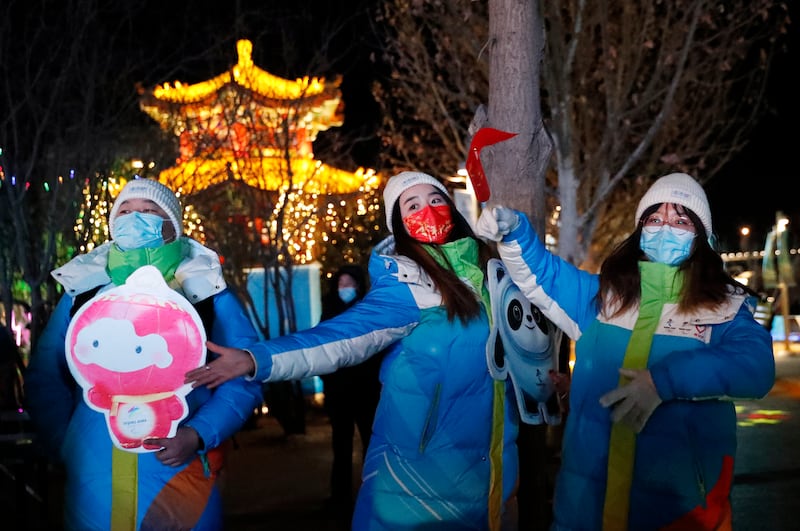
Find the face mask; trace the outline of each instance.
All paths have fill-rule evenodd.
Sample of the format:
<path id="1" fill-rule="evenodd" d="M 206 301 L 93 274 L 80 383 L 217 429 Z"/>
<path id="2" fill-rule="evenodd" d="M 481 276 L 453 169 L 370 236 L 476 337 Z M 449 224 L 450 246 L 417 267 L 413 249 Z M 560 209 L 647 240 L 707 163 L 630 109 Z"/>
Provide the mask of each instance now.
<path id="1" fill-rule="evenodd" d="M 421 210 L 403 218 L 403 222 L 408 232 L 412 238 L 424 243 L 432 243 L 439 244 L 444 243 L 454 227 L 449 206 L 445 205 L 427 206 Z"/>
<path id="2" fill-rule="evenodd" d="M 655 228 L 649 227 L 643 227 L 640 240 L 640 248 L 651 261 L 673 266 L 682 263 L 690 254 L 693 240 L 697 234 L 689 231 L 674 228 L 668 225 Z"/>
<path id="3" fill-rule="evenodd" d="M 164 244 L 162 232 L 163 218 L 157 215 L 153 214 L 137 212 L 132 213 L 117 217 L 115 221 L 115 232 L 114 241 L 119 248 L 124 251 L 133 249 L 150 248 L 158 247 Z"/>
<path id="4" fill-rule="evenodd" d="M 344 303 L 348 304 L 354 300 L 357 295 L 357 291 L 355 287 L 351 287 L 338 288 L 338 294 L 340 298 Z"/>

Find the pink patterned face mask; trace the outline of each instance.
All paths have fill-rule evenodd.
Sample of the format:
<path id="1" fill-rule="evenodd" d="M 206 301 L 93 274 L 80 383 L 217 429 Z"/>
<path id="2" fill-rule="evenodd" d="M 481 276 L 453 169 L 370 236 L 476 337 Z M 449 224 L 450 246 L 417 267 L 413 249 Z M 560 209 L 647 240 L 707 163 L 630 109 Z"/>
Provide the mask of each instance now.
<path id="1" fill-rule="evenodd" d="M 454 226 L 449 205 L 426 206 L 421 210 L 403 218 L 403 222 L 411 237 L 423 243 L 431 243 L 440 244 L 444 243 L 452 230 Z"/>

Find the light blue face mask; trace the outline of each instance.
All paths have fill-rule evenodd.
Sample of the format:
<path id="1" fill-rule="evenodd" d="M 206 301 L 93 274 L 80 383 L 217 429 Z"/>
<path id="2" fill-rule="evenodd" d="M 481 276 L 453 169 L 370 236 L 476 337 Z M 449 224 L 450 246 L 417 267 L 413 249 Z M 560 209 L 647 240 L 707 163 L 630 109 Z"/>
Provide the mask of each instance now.
<path id="1" fill-rule="evenodd" d="M 354 300 L 357 295 L 357 291 L 355 287 L 351 287 L 338 288 L 338 294 L 340 298 L 344 303 L 348 304 Z"/>
<path id="2" fill-rule="evenodd" d="M 114 242 L 121 250 L 125 251 L 134 249 L 161 247 L 164 243 L 162 231 L 163 220 L 160 216 L 153 214 L 137 212 L 118 216 L 115 221 L 115 229 Z"/>
<path id="3" fill-rule="evenodd" d="M 650 261 L 661 263 L 673 266 L 678 265 L 688 258 L 691 251 L 693 241 L 696 235 L 694 232 L 674 228 L 668 224 L 660 227 L 643 227 L 640 240 L 640 247 Z"/>

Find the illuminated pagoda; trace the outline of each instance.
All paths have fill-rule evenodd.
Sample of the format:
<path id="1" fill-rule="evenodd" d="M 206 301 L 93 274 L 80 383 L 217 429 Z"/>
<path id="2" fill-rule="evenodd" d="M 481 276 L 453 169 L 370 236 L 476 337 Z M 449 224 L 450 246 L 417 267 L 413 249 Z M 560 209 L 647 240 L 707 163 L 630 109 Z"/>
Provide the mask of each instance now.
<path id="1" fill-rule="evenodd" d="M 280 139 L 288 137 L 295 185 L 300 182 L 305 193 L 350 193 L 358 190 L 364 181 L 374 177 L 372 172 L 360 169 L 354 173 L 333 168 L 313 159 L 312 143 L 319 132 L 342 125 L 343 119 L 340 91 L 341 77 L 331 82 L 319 77 L 304 77 L 292 81 L 275 76 L 255 66 L 251 57 L 252 43 L 246 39 L 237 42 L 238 62 L 228 71 L 209 80 L 189 85 L 176 81 L 173 85 L 164 84 L 142 94 L 139 107 L 167 130 L 171 130 L 180 140 L 180 156 L 175 166 L 160 173 L 161 182 L 185 194 L 190 194 L 226 180 L 232 175 L 228 164 L 234 165 L 233 174 L 250 186 L 264 190 L 276 190 L 287 186 L 286 150 Z"/>
<path id="2" fill-rule="evenodd" d="M 251 55 L 252 42 L 241 40 L 237 42 L 238 62 L 227 71 L 210 79 L 195 84 L 167 83 L 148 90 L 140 90 L 140 108 L 164 129 L 179 138 L 179 156 L 175 165 L 160 172 L 159 180 L 186 197 L 230 182 L 285 197 L 292 210 L 304 212 L 303 223 L 308 224 L 309 214 L 325 196 L 360 193 L 364 196 L 374 196 L 380 182 L 373 170 L 358 169 L 355 173 L 335 168 L 315 159 L 312 146 L 319 132 L 343 125 L 340 78 L 330 81 L 320 77 L 306 77 L 290 80 L 277 77 L 254 65 Z M 341 227 L 344 220 L 318 219 L 322 226 L 314 233 L 290 237 L 296 242 L 303 240 L 294 257 L 301 263 L 315 258 L 311 249 L 315 240 L 326 237 L 323 226 Z M 367 200 L 364 206 L 371 212 L 379 207 L 379 201 Z M 330 210 L 319 218 L 331 217 Z M 304 230 L 298 225 L 287 230 Z M 270 207 L 282 201 L 272 201 Z"/>

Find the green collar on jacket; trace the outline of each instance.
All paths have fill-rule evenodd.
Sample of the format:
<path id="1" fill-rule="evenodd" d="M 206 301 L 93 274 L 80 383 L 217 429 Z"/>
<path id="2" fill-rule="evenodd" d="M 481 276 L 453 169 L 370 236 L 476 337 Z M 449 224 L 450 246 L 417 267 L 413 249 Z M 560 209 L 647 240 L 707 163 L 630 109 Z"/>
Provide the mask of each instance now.
<path id="1" fill-rule="evenodd" d="M 176 270 L 186 254 L 182 240 L 178 239 L 168 244 L 154 248 L 146 248 L 123 251 L 113 244 L 109 250 L 107 270 L 110 277 L 115 285 L 122 285 L 135 270 L 144 265 L 151 265 L 159 269 L 168 284 L 173 278 Z"/>
<path id="2" fill-rule="evenodd" d="M 484 282 L 485 276 L 479 264 L 479 249 L 477 239 L 466 237 L 434 247 L 426 244 L 422 246 L 427 250 L 440 266 L 452 271 L 469 285 L 475 293 L 479 293 L 482 301 L 491 320 L 489 295 Z"/>
<path id="3" fill-rule="evenodd" d="M 671 266 L 656 262 L 640 261 L 639 264 L 641 292 L 641 303 L 649 302 L 653 300 L 657 300 L 663 303 L 677 303 L 684 283 L 684 273 L 679 270 L 678 266 Z"/>

